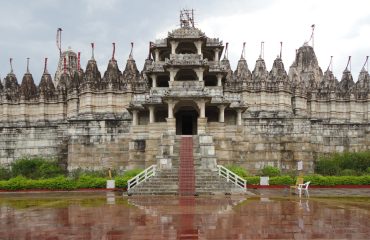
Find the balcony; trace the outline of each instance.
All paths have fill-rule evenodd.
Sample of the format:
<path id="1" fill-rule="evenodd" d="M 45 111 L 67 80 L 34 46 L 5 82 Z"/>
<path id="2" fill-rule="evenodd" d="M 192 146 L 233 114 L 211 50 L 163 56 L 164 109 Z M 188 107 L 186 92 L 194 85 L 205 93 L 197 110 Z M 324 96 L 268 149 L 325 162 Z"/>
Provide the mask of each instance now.
<path id="1" fill-rule="evenodd" d="M 167 47 L 167 39 L 156 39 L 154 43 L 155 47 Z"/>
<path id="2" fill-rule="evenodd" d="M 209 68 L 209 72 L 217 73 L 218 72 L 226 72 L 227 70 L 227 66 L 222 64 L 222 62 L 210 61 L 209 63 L 208 61 Z"/>
<path id="3" fill-rule="evenodd" d="M 164 61 L 154 61 L 156 62 L 152 62 L 152 64 L 147 66 L 146 72 L 150 73 L 153 72 L 164 72 L 164 68 L 163 67 L 165 63 Z"/>
<path id="4" fill-rule="evenodd" d="M 202 58 L 202 55 L 196 54 L 170 54 L 170 59 L 165 59 L 165 63 L 166 65 L 177 66 L 199 66 L 206 65 L 208 64 L 208 60 Z"/>

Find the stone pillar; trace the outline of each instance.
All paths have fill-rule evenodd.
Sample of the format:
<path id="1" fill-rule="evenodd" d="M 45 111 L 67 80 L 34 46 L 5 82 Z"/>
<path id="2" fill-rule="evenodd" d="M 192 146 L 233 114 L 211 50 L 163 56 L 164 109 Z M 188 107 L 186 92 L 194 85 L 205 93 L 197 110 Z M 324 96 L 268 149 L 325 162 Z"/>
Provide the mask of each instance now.
<path id="1" fill-rule="evenodd" d="M 159 50 L 157 49 L 154 50 L 155 55 L 155 59 L 156 63 L 158 61 L 160 61 L 159 56 Z"/>
<path id="2" fill-rule="evenodd" d="M 198 41 L 194 42 L 194 43 L 197 49 L 197 54 L 202 55 L 202 41 Z"/>
<path id="3" fill-rule="evenodd" d="M 170 101 L 168 101 L 168 118 L 172 118 L 174 117 L 173 113 L 173 109 L 175 104 L 172 100 Z"/>
<path id="4" fill-rule="evenodd" d="M 157 75 L 153 74 L 151 75 L 152 81 L 152 88 L 156 88 L 157 86 Z"/>
<path id="5" fill-rule="evenodd" d="M 220 105 L 218 106 L 219 110 L 219 121 L 220 123 L 224 123 L 224 113 L 225 107 L 224 105 Z"/>
<path id="6" fill-rule="evenodd" d="M 217 47 L 214 51 L 215 55 L 214 56 L 214 61 L 218 62 L 219 60 L 219 53 L 220 49 L 218 48 Z"/>
<path id="7" fill-rule="evenodd" d="M 202 68 L 197 68 L 199 69 L 194 69 L 194 70 L 196 73 L 199 81 L 203 81 L 203 75 L 204 69 Z"/>
<path id="8" fill-rule="evenodd" d="M 174 41 L 170 41 L 171 47 L 171 54 L 176 54 L 176 49 L 179 43 L 179 42 Z"/>
<path id="9" fill-rule="evenodd" d="M 132 124 L 133 126 L 137 126 L 138 124 L 138 110 L 133 110 L 132 113 L 133 117 L 132 115 Z"/>
<path id="10" fill-rule="evenodd" d="M 197 103 L 198 107 L 200 111 L 200 118 L 205 118 L 205 102 L 202 98 L 201 100 L 198 100 Z"/>
<path id="11" fill-rule="evenodd" d="M 242 125 L 242 109 L 237 109 L 237 124 L 238 126 Z"/>
<path id="12" fill-rule="evenodd" d="M 149 123 L 154 123 L 155 122 L 154 111 L 155 107 L 154 106 L 150 106 L 148 107 L 149 109 Z"/>
<path id="13" fill-rule="evenodd" d="M 171 68 L 169 69 L 168 70 L 170 74 L 170 81 L 173 82 L 175 78 L 176 74 L 178 71 L 178 69 Z"/>
<path id="14" fill-rule="evenodd" d="M 220 73 L 216 75 L 217 77 L 217 86 L 222 86 L 222 73 L 221 75 Z"/>

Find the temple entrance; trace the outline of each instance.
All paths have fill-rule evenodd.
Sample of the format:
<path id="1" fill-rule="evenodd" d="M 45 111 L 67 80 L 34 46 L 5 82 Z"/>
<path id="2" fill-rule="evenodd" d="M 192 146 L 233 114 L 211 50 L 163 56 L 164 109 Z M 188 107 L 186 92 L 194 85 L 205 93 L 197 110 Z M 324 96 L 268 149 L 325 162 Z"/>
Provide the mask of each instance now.
<path id="1" fill-rule="evenodd" d="M 175 114 L 176 120 L 176 134 L 179 135 L 197 135 L 197 126 L 198 112 L 192 109 L 181 109 Z"/>

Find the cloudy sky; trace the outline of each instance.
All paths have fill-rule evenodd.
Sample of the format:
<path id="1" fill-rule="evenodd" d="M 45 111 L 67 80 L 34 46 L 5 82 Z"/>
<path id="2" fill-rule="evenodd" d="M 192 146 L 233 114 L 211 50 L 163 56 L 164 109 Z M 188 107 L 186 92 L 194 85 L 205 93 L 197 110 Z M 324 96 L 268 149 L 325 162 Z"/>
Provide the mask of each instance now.
<path id="1" fill-rule="evenodd" d="M 326 70 L 332 55 L 334 73 L 339 80 L 350 54 L 352 58 L 352 72 L 356 81 L 366 56 L 370 54 L 370 1 L 366 0 L 351 1 L 345 0 L 278 0 L 274 1 L 250 0 L 214 0 L 210 1 L 190 0 L 155 0 L 148 1 L 100 0 L 0 0 L 0 75 L 2 80 L 10 70 L 9 63 L 10 56 L 14 59 L 14 69 L 20 83 L 26 68 L 26 57 L 31 58 L 30 68 L 36 82 L 39 82 L 43 69 L 44 57 L 49 57 L 49 71 L 54 74 L 59 56 L 55 41 L 57 27 L 63 28 L 62 47 L 66 50 L 70 45 L 74 51 L 82 51 L 81 59 L 83 68 L 91 54 L 90 43 L 95 41 L 96 47 L 95 57 L 98 61 L 99 69 L 103 74 L 112 53 L 112 42 L 116 42 L 116 57 L 122 70 L 128 57 L 131 42 L 135 42 L 134 55 L 140 70 L 148 51 L 148 42 L 158 38 L 165 38 L 170 30 L 179 27 L 179 10 L 183 8 L 194 8 L 196 12 L 196 26 L 206 33 L 207 37 L 218 37 L 224 42 L 229 42 L 229 58 L 234 69 L 240 56 L 243 42 L 246 42 L 246 56 L 249 68 L 253 69 L 260 50 L 260 42 L 265 41 L 265 60 L 269 70 L 279 51 L 280 41 L 283 41 L 283 60 L 287 71 L 294 58 L 295 52 L 310 36 L 312 23 L 316 25 L 315 34 L 315 51 L 322 69 Z"/>

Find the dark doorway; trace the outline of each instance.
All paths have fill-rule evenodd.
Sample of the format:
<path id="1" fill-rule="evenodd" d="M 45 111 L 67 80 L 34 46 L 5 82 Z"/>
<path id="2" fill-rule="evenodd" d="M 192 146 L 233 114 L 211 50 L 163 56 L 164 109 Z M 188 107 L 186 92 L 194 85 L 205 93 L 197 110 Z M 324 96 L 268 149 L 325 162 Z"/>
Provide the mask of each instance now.
<path id="1" fill-rule="evenodd" d="M 198 115 L 197 111 L 193 110 L 181 110 L 176 113 L 176 134 L 179 135 L 197 135 L 197 121 Z"/>

